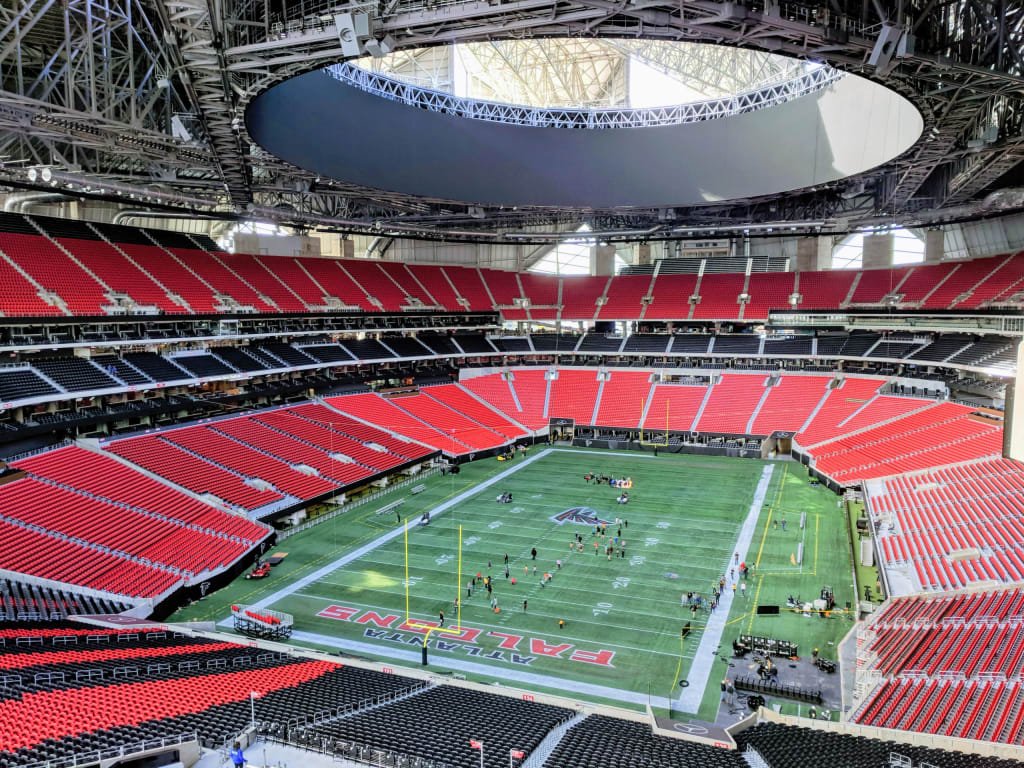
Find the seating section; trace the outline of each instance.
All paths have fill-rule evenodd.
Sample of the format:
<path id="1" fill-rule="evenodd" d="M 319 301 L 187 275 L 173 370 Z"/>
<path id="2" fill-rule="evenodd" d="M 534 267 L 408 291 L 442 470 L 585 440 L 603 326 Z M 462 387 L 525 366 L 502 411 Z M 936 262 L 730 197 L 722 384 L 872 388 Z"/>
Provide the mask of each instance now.
<path id="1" fill-rule="evenodd" d="M 180 576 L 166 569 L 137 562 L 125 556 L 107 552 L 72 541 L 60 535 L 51 535 L 20 525 L 8 522 L 0 516 L 0 558 L 6 570 L 26 575 L 129 597 L 152 598 L 163 594 L 180 583 Z"/>
<path id="2" fill-rule="evenodd" d="M 1015 292 L 1021 290 L 1021 282 L 1024 278 L 1024 253 L 1020 253 L 1005 260 L 994 260 L 1000 265 L 973 287 L 969 295 L 963 301 L 953 303 L 953 309 L 972 309 L 982 307 L 990 303 L 999 304 L 1003 298 L 1007 299 Z"/>
<path id="3" fill-rule="evenodd" d="M 56 620 L 66 618 L 71 615 L 117 614 L 129 609 L 131 604 L 118 600 L 95 597 L 67 589 L 59 589 L 30 584 L 3 578 L 0 582 L 0 621 L 5 623 Z"/>
<path id="4" fill-rule="evenodd" d="M 340 412 L 320 404 L 310 404 L 290 408 L 288 412 L 298 415 L 303 419 L 337 434 L 341 434 L 371 447 L 375 445 L 385 449 L 388 453 L 406 460 L 422 458 L 432 453 L 430 449 L 411 441 L 399 439 L 389 432 L 358 421 Z M 334 437 L 330 436 L 325 443 L 321 435 L 315 442 L 323 446 L 333 446 Z M 258 417 L 264 422 L 279 428 L 283 425 L 272 423 L 271 414 L 265 417 Z M 302 437 L 297 426 L 289 424 L 287 431 Z M 379 468 L 386 468 L 380 463 L 375 463 L 367 459 L 359 459 L 370 465 Z M 351 445 L 344 450 L 354 457 Z M 378 458 L 378 462 L 384 462 L 386 455 Z"/>
<path id="5" fill-rule="evenodd" d="M 270 528 L 238 516 L 225 513 L 151 478 L 112 458 L 76 447 L 66 447 L 18 461 L 11 464 L 17 469 L 27 472 L 29 476 L 52 482 L 84 494 L 134 508 L 164 519 L 250 544 L 258 543 L 270 533 Z"/>
<path id="6" fill-rule="evenodd" d="M 928 295 L 948 278 L 960 266 L 955 263 L 940 263 L 942 264 L 923 265 L 914 267 L 899 287 L 898 292 L 901 296 L 900 304 L 904 306 L 920 307 Z"/>
<path id="7" fill-rule="evenodd" d="M 909 760 L 913 766 L 923 765 L 938 768 L 1013 768 L 1017 761 L 955 751 L 948 751 L 909 744 L 812 728 L 793 727 L 775 723 L 763 723 L 735 735 L 740 751 L 753 750 L 771 768 L 816 768 L 823 765 L 840 766 L 844 768 L 874 768 L 891 765 L 891 757 L 895 754 Z"/>
<path id="8" fill-rule="evenodd" d="M 366 440 L 373 444 L 377 444 L 374 439 L 383 439 L 388 436 L 365 435 L 360 429 L 361 439 L 355 439 L 346 433 L 349 419 L 322 406 L 312 405 L 285 410 L 277 410 L 251 417 L 253 421 L 267 426 L 283 435 L 288 435 L 328 453 L 350 458 L 356 463 L 338 468 L 331 465 L 328 475 L 346 483 L 366 477 L 368 473 L 358 471 L 359 466 L 375 471 L 382 471 L 404 464 L 410 457 L 386 450 L 382 444 L 380 451 L 368 446 Z M 421 451 L 427 450 L 413 444 L 407 444 Z M 323 463 L 323 458 L 316 458 L 318 462 Z"/>
<path id="9" fill-rule="evenodd" d="M 174 364 L 188 371 L 193 377 L 198 378 L 229 375 L 236 373 L 235 369 L 211 354 L 198 354 L 196 355 L 183 355 L 172 358 Z"/>
<path id="10" fill-rule="evenodd" d="M 907 415 L 874 428 L 822 444 L 809 450 L 815 468 L 843 484 L 935 466 L 942 463 L 957 463 L 999 454 L 1002 447 L 1002 430 L 998 425 L 969 417 L 973 408 L 950 403 L 941 403 Z"/>
<path id="11" fill-rule="evenodd" d="M 285 500 L 277 491 L 260 489 L 246 483 L 243 477 L 192 454 L 154 434 L 114 441 L 106 446 L 106 450 L 166 479 L 198 494 L 210 494 L 226 503 L 245 510 L 251 510 Z"/>
<path id="12" fill-rule="evenodd" d="M 547 419 L 543 416 L 544 394 L 546 383 L 543 379 L 543 371 L 515 371 L 516 380 L 512 384 L 496 373 L 462 380 L 458 385 L 489 403 L 515 421 L 532 430 L 540 429 L 547 426 Z M 518 406 L 512 394 L 513 385 L 520 397 Z M 540 392 L 538 397 L 534 394 L 538 387 Z M 523 389 L 519 392 L 520 383 Z"/>
<path id="13" fill-rule="evenodd" d="M 480 269 L 479 272 L 489 295 L 493 298 L 493 307 L 501 307 L 503 317 L 507 320 L 527 320 L 526 310 L 514 307 L 516 300 L 523 297 L 517 273 L 502 270 Z"/>
<path id="14" fill-rule="evenodd" d="M 29 234 L 25 232 L 0 232 L 0 251 L 14 262 L 37 283 L 47 291 L 59 296 L 72 314 L 88 316 L 105 315 L 105 307 L 113 304 L 107 296 L 107 289 L 70 257 L 53 240 L 38 234 Z M 0 304 L 8 313 L 6 298 Z"/>
<path id="15" fill-rule="evenodd" d="M 301 312 L 341 306 L 368 312 L 438 307 L 450 311 L 500 311 L 505 320 L 583 320 L 600 319 L 741 319 L 764 320 L 772 309 L 789 309 L 795 292 L 800 309 L 841 309 L 849 296 L 851 304 L 876 306 L 889 296 L 905 307 L 973 309 L 991 306 L 1019 306 L 1024 280 L 1024 254 L 979 259 L 967 262 L 857 271 L 785 272 L 716 272 L 711 261 L 698 281 L 699 259 L 684 273 L 643 274 L 632 273 L 611 277 L 562 277 L 455 266 L 417 265 L 361 259 L 261 256 L 217 251 L 211 242 L 167 232 L 97 224 L 92 228 L 70 221 L 34 216 L 32 220 L 51 234 L 45 237 L 23 216 L 5 216 L 0 224 L 0 312 L 5 316 L 102 315 L 114 303 L 108 293 L 126 294 L 134 304 L 172 314 L 236 312 L 248 308 L 260 313 Z M 57 298 L 45 301 L 33 280 Z M 529 309 L 514 305 L 516 298 L 529 298 Z M 650 291 L 653 300 L 645 309 L 643 299 Z M 744 304 L 738 300 L 745 288 L 749 298 Z M 695 305 L 688 301 L 694 294 L 701 298 Z"/>
<path id="16" fill-rule="evenodd" d="M 352 742 L 429 760 L 441 761 L 455 768 L 502 768 L 508 764 L 510 750 L 519 750 L 528 755 L 535 750 L 549 730 L 573 717 L 573 710 L 468 689 L 441 685 L 396 702 L 316 726 L 312 730 L 316 744 L 323 738 L 344 742 Z M 484 760 L 470 744 L 473 739 L 483 739 L 485 743 Z"/>
<path id="17" fill-rule="evenodd" d="M 6 768 L 50 760 L 62 760 L 120 746 L 196 732 L 204 746 L 215 748 L 248 726 L 253 707 L 262 722 L 278 722 L 372 700 L 382 694 L 394 694 L 423 684 L 398 676 L 344 667 L 329 661 L 293 660 L 283 655 L 231 643 L 192 640 L 156 629 L 111 630 L 59 628 L 57 637 L 42 634 L 48 630 L 26 628 L 8 640 L 37 637 L 43 641 L 18 654 L 22 680 L 42 670 L 51 671 L 51 682 L 0 690 L 0 714 L 6 726 L 0 737 L 0 766 Z M 250 705 L 250 691 L 259 695 Z M 75 680 L 83 670 L 88 672 L 82 680 Z"/>
<path id="18" fill-rule="evenodd" d="M 879 549 L 886 567 L 902 574 L 915 590 L 943 590 L 974 586 L 984 582 L 1010 583 L 1024 580 L 1024 465 L 1004 458 L 983 461 L 888 478 L 883 482 L 869 485 L 869 508 L 878 530 Z"/>
<path id="19" fill-rule="evenodd" d="M 598 310 L 597 300 L 605 294 L 606 288 L 612 284 L 613 278 L 603 277 L 588 277 L 573 280 L 568 287 L 563 282 L 561 320 L 593 320 Z"/>
<path id="20" fill-rule="evenodd" d="M 638 427 L 646 402 L 650 395 L 650 374 L 646 372 L 618 371 L 612 372 L 604 384 L 595 424 L 599 426 L 634 428 Z"/>
<path id="21" fill-rule="evenodd" d="M 164 313 L 177 314 L 186 312 L 185 307 L 171 300 L 167 291 L 118 249 L 106 241 L 66 238 L 61 238 L 57 241 L 75 256 L 75 258 L 115 292 L 128 295 L 137 305 L 155 307 Z"/>
<path id="22" fill-rule="evenodd" d="M 300 465 L 314 468 L 320 477 L 341 485 L 347 485 L 375 474 L 374 467 L 332 458 L 331 453 L 344 455 L 341 444 L 344 440 L 339 436 L 337 450 L 331 452 L 309 444 L 277 430 L 253 417 L 219 421 L 209 427 L 214 431 L 251 446 L 260 452 L 293 466 Z M 271 421 L 282 422 L 289 426 L 299 418 L 282 413 L 277 419 L 272 418 L 277 411 L 266 415 Z"/>
<path id="23" fill-rule="evenodd" d="M 323 309 L 328 305 L 325 291 L 311 276 L 296 259 L 292 258 L 259 256 L 253 258 L 284 285 L 296 294 L 300 301 L 312 310 Z"/>
<path id="24" fill-rule="evenodd" d="M 271 485 L 280 493 L 306 500 L 337 490 L 340 486 L 328 479 L 299 472 L 288 463 L 230 438 L 216 430 L 214 425 L 171 430 L 163 433 L 161 438 L 234 473 L 242 477 L 261 480 Z"/>
<path id="25" fill-rule="evenodd" d="M 325 402 L 333 408 L 357 419 L 367 421 L 379 427 L 440 450 L 459 455 L 469 453 L 473 450 L 456 435 L 446 434 L 414 416 L 399 406 L 403 398 L 388 399 L 376 394 L 357 394 L 339 397 L 327 398 Z"/>
<path id="26" fill-rule="evenodd" d="M 361 309 L 368 312 L 379 311 L 379 307 L 372 304 L 363 289 L 352 279 L 339 260 L 319 258 L 300 258 L 296 259 L 299 264 L 318 285 L 322 286 L 327 296 L 335 298 L 348 307 Z"/>
<path id="27" fill-rule="evenodd" d="M 75 357 L 67 357 L 51 360 L 32 360 L 32 366 L 67 391 L 83 391 L 116 388 L 123 386 L 122 382 L 118 382 L 87 359 Z"/>
<path id="28" fill-rule="evenodd" d="M 797 293 L 801 296 L 798 306 L 799 310 L 807 310 L 841 308 L 845 302 L 857 273 L 853 271 L 838 270 L 840 271 L 799 272 Z"/>
<path id="29" fill-rule="evenodd" d="M 44 380 L 35 372 L 28 368 L 1 368 L 0 373 L 0 401 L 8 401 L 33 398 L 56 394 L 58 390 Z"/>
<path id="30" fill-rule="evenodd" d="M 745 320 L 767 319 L 770 310 L 784 310 L 792 307 L 791 297 L 794 293 L 795 275 L 791 273 L 752 273 L 749 277 L 749 282 L 746 291 L 750 298 L 744 307 L 743 316 Z"/>
<path id="31" fill-rule="evenodd" d="M 603 320 L 633 319 L 640 317 L 643 311 L 645 317 L 653 319 L 654 315 L 650 315 L 650 307 L 645 308 L 642 299 L 648 295 L 652 280 L 649 275 L 625 275 L 613 278 L 612 285 L 608 288 L 606 296 L 607 300 L 601 307 L 598 314 L 598 319 Z M 679 308 L 687 313 L 678 317 L 687 317 L 689 310 L 689 305 L 683 299 L 683 304 Z"/>
<path id="32" fill-rule="evenodd" d="M 456 442 L 474 450 L 485 450 L 497 447 L 508 441 L 506 437 L 488 429 L 426 394 L 420 393 L 411 395 L 389 398 L 387 402 L 393 407 L 398 408 L 448 437 Z"/>
<path id="33" fill-rule="evenodd" d="M 445 266 L 442 271 L 460 298 L 464 300 L 465 304 L 459 303 L 470 311 L 493 311 L 495 302 L 491 297 L 481 276 L 481 271 L 471 267 Z"/>
<path id="34" fill-rule="evenodd" d="M 452 284 L 447 278 L 444 271 L 440 266 L 416 264 L 409 264 L 404 266 L 415 279 L 443 309 L 450 311 L 462 311 L 466 308 L 459 302 L 459 296 Z"/>
<path id="35" fill-rule="evenodd" d="M 846 420 L 840 424 L 844 433 L 849 433 L 887 421 L 902 417 L 914 411 L 933 406 L 936 401 L 917 398 L 903 398 L 885 395 L 880 395 L 868 401 L 863 408 L 856 411 Z"/>
<path id="36" fill-rule="evenodd" d="M 60 316 L 66 314 L 56 303 L 49 303 L 40 296 L 40 289 L 21 273 L 5 258 L 2 246 L 0 246 L 0 312 L 5 316 L 25 316 L 29 317 Z"/>
<path id="37" fill-rule="evenodd" d="M 652 300 L 647 306 L 643 319 L 650 320 L 687 318 L 691 310 L 690 297 L 694 294 L 697 287 L 697 275 L 665 275 L 657 277 L 651 290 Z M 629 289 L 642 290 L 637 296 L 637 301 L 646 294 L 650 283 L 649 278 L 641 276 L 627 278 L 631 281 L 626 290 L 633 295 Z M 617 292 L 617 285 L 614 281 L 609 293 L 610 297 Z M 608 309 L 607 304 L 601 314 L 601 318 L 614 317 L 604 311 Z M 738 310 L 737 304 L 730 316 L 735 317 Z"/>
<path id="38" fill-rule="evenodd" d="M 87 543 L 104 551 L 163 568 L 176 569 L 187 576 L 227 566 L 243 555 L 248 548 L 245 544 L 206 532 L 199 531 L 100 499 L 83 495 L 30 477 L 0 486 L 0 518 L 6 521 L 45 530 L 48 534 Z"/>
<path id="39" fill-rule="evenodd" d="M 743 274 L 706 274 L 701 279 L 698 291 L 701 298 L 700 302 L 695 305 L 692 317 L 696 319 L 730 319 L 739 317 L 740 305 L 738 299 L 743 290 L 745 279 Z"/>
<path id="40" fill-rule="evenodd" d="M 560 368 L 558 378 L 551 381 L 551 389 L 548 416 L 556 418 L 573 418 L 576 424 L 592 424 L 596 399 L 600 386 L 595 370 L 583 371 Z"/>
<path id="41" fill-rule="evenodd" d="M 214 255 L 221 264 L 258 293 L 259 297 L 265 297 L 280 312 L 305 312 L 310 308 L 299 298 L 293 290 L 280 279 L 257 257 L 249 254 L 233 253 L 217 251 Z M 226 284 L 231 290 L 231 295 L 240 303 L 244 303 L 236 293 L 237 288 L 232 285 L 231 277 Z M 279 258 L 269 257 L 264 261 L 274 264 Z M 245 289 L 241 296 L 251 298 L 251 293 Z M 265 305 L 269 302 L 260 298 L 261 303 Z"/>
<path id="42" fill-rule="evenodd" d="M 496 352 L 496 349 L 484 335 L 480 334 L 454 334 L 451 338 L 457 344 L 459 349 L 466 353 L 485 354 Z"/>
<path id="43" fill-rule="evenodd" d="M 98 355 L 91 358 L 93 362 L 118 380 L 129 385 L 148 384 L 153 380 L 114 355 Z"/>
<path id="44" fill-rule="evenodd" d="M 835 387 L 830 390 L 826 399 L 812 419 L 796 436 L 797 443 L 805 447 L 809 447 L 842 434 L 838 426 L 864 406 L 875 396 L 882 383 L 880 379 L 866 379 L 846 377 Z"/>
<path id="45" fill-rule="evenodd" d="M 747 764 L 739 752 L 725 750 L 709 745 L 654 734 L 647 723 L 624 720 L 603 715 L 590 715 L 570 728 L 545 762 L 542 768 L 630 768 L 634 766 L 706 766 L 710 768 L 745 768 Z"/>
<path id="46" fill-rule="evenodd" d="M 865 698 L 855 714 L 855 721 L 866 725 L 917 731 L 931 734 L 1017 744 L 1024 740 L 1024 709 L 1020 706 L 1024 691 L 1024 593 L 1019 588 L 930 597 L 914 597 L 891 600 L 861 633 L 858 654 L 858 671 L 881 676 L 882 682 Z"/>
<path id="47" fill-rule="evenodd" d="M 766 376 L 760 375 L 724 374 L 718 383 L 713 386 L 709 397 L 696 427 L 697 431 L 731 434 L 743 434 L 747 432 L 747 424 L 765 390 Z"/>
<path id="48" fill-rule="evenodd" d="M 425 308 L 444 308 L 443 304 L 439 303 L 417 278 L 410 269 L 408 265 L 402 262 L 381 261 L 376 264 L 405 294 L 404 305 L 412 307 L 419 305 Z M 432 265 L 429 269 L 432 276 L 437 274 L 440 268 Z"/>
<path id="49" fill-rule="evenodd" d="M 179 367 L 166 358 L 156 353 L 150 352 L 142 352 L 138 353 L 125 353 L 122 358 L 133 367 L 137 369 L 143 374 L 148 376 L 154 381 L 162 382 L 184 380 L 193 378 L 191 373 Z"/>
<path id="50" fill-rule="evenodd" d="M 137 266 L 161 285 L 173 296 L 179 297 L 187 304 L 190 311 L 197 314 L 208 314 L 216 312 L 224 306 L 215 300 L 213 289 L 190 271 L 167 250 L 154 244 L 138 243 L 119 243 L 119 247 Z"/>
<path id="51" fill-rule="evenodd" d="M 241 307 L 251 307 L 258 312 L 264 313 L 276 310 L 273 306 L 262 299 L 254 289 L 218 259 L 218 255 L 193 248 L 184 248 L 176 247 L 168 249 L 185 267 L 213 289 L 216 295 L 229 297 Z M 235 261 L 239 266 L 245 268 L 241 261 Z"/>
<path id="52" fill-rule="evenodd" d="M 491 431 L 496 433 L 508 440 L 513 440 L 526 434 L 524 430 L 513 423 L 492 408 L 476 399 L 464 389 L 457 385 L 439 385 L 424 389 L 423 393 L 427 396 L 462 414 Z"/>
<path id="53" fill-rule="evenodd" d="M 771 387 L 752 425 L 751 433 L 767 435 L 777 430 L 792 432 L 798 432 L 812 412 L 828 393 L 828 386 L 833 379 L 826 376 L 782 376 L 776 386 Z"/>
<path id="54" fill-rule="evenodd" d="M 870 768 L 886 765 L 894 752 L 935 768 L 1010 768 L 1012 761 L 939 750 L 821 730 L 765 723 L 737 732 L 738 751 L 653 734 L 649 723 L 592 714 L 571 725 L 548 756 L 535 753 L 548 732 L 573 720 L 574 710 L 459 686 L 440 685 L 323 660 L 310 660 L 217 639 L 199 638 L 154 627 L 107 629 L 67 621 L 25 623 L 0 629 L 7 685 L 0 689 L 0 768 L 85 762 L 99 751 L 113 756 L 121 746 L 156 742 L 195 732 L 202 746 L 215 751 L 255 720 L 260 735 L 289 739 L 338 759 L 359 758 L 364 750 L 381 750 L 376 760 L 391 765 L 504 768 L 514 750 L 548 768 L 619 768 L 660 765 L 738 768 L 751 764 L 782 768 L 812 768 L 821 764 Z M 946 718 L 937 732 L 987 729 L 1005 743 L 1019 743 L 1018 722 L 1024 712 L 1006 697 L 1020 683 L 992 683 L 1008 704 L 991 714 L 965 709 L 963 716 Z M 912 696 L 907 707 L 932 709 Z M 472 749 L 471 740 L 484 740 L 485 752 Z M 481 734 L 481 712 L 489 718 L 485 734 Z"/>
<path id="55" fill-rule="evenodd" d="M 393 279 L 389 278 L 378 262 L 366 260 L 346 260 L 343 267 L 360 287 L 380 302 L 380 309 L 387 312 L 394 312 L 401 311 L 402 307 L 409 304 L 408 297 L 404 290 Z"/>
<path id="56" fill-rule="evenodd" d="M 876 305 L 882 303 L 885 297 L 893 295 L 897 292 L 898 287 L 909 271 L 909 268 L 897 268 L 895 269 L 875 269 L 862 271 L 850 302 L 851 305 Z"/>
<path id="57" fill-rule="evenodd" d="M 671 431 L 690 432 L 695 418 L 708 390 L 706 386 L 694 385 L 656 384 L 642 427 L 649 432 Z"/>

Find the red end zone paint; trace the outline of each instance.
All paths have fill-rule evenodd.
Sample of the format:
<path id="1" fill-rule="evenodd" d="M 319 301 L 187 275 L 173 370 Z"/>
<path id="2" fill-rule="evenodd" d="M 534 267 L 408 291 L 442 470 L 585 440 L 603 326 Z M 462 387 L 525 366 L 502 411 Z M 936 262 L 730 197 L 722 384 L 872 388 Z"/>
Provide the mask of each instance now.
<path id="1" fill-rule="evenodd" d="M 550 644 L 542 638 L 529 638 L 519 635 L 494 631 L 485 632 L 481 629 L 462 626 L 457 633 L 432 633 L 432 637 L 439 642 L 453 641 L 471 644 L 479 644 L 481 636 L 498 638 L 497 649 L 518 651 L 521 642 L 528 640 L 530 654 L 542 657 L 555 658 L 602 666 L 611 667 L 615 652 L 607 650 L 592 651 L 577 648 L 571 643 Z M 431 628 L 438 628 L 438 622 L 426 620 L 403 621 L 399 626 L 394 626 L 401 617 L 391 614 L 383 615 L 375 611 L 338 605 L 331 605 L 315 614 L 320 617 L 389 629 L 424 635 Z M 530 659 L 511 654 L 517 663 L 529 663 Z M 470 652 L 474 655 L 488 652 L 477 649 Z M 496 658 L 503 655 L 496 652 L 490 656 Z M 371 636 L 377 636 L 368 630 Z"/>

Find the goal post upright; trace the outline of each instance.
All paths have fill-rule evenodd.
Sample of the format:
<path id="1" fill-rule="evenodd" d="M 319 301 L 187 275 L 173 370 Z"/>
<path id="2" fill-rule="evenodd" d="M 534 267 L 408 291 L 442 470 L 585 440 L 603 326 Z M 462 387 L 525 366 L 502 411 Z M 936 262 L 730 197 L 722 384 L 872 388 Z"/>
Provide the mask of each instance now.
<path id="1" fill-rule="evenodd" d="M 456 627 L 461 628 L 461 610 L 462 604 L 461 600 L 462 576 L 462 524 L 459 524 L 458 533 L 458 567 L 456 597 L 456 604 L 457 608 L 456 615 Z"/>
<path id="2" fill-rule="evenodd" d="M 409 599 L 409 590 L 410 586 L 409 579 L 408 539 L 408 518 L 406 518 L 404 528 L 404 562 L 405 576 L 404 580 L 405 592 L 405 604 L 406 614 L 405 618 L 407 625 L 410 620 Z"/>

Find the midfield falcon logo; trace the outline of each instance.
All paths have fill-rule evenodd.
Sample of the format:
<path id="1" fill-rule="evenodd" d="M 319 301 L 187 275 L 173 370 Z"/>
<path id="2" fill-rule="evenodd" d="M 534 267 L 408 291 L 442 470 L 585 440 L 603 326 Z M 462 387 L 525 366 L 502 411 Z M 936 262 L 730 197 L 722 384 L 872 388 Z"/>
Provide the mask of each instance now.
<path id="1" fill-rule="evenodd" d="M 581 506 L 568 509 L 549 518 L 553 522 L 562 525 L 566 523 L 570 523 L 587 526 L 604 525 L 611 525 L 611 521 L 601 519 L 596 511 L 588 507 Z"/>

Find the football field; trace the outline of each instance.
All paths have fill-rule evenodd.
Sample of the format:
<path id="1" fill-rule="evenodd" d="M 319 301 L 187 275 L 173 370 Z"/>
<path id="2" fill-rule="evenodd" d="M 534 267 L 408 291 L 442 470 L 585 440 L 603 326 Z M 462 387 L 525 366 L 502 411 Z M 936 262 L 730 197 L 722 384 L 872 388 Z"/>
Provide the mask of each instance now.
<path id="1" fill-rule="evenodd" d="M 278 548 L 291 553 L 267 585 L 242 581 L 207 599 L 215 606 L 229 598 L 294 614 L 296 642 L 418 667 L 425 635 L 430 668 L 474 679 L 636 708 L 647 703 L 712 720 L 731 640 L 749 631 L 822 644 L 849 626 L 791 615 L 755 619 L 755 602 L 785 604 L 785 591 L 808 593 L 824 582 L 834 586 L 838 601 L 853 599 L 845 522 L 828 490 L 808 487 L 802 469 L 787 462 L 599 451 L 534 449 L 529 456 L 507 463 L 488 460 L 467 465 L 458 476 L 430 478 L 427 492 L 407 498 L 400 510 L 408 525 L 375 511 L 394 499 L 387 496 L 289 539 Z M 618 488 L 585 482 L 586 473 L 632 478 L 629 504 L 617 504 Z M 699 593 L 706 600 L 724 575 L 727 594 L 715 611 L 685 606 L 687 592 Z M 174 618 L 226 618 L 227 611 L 211 614 L 192 607 Z M 312 535 L 322 556 L 309 558 L 303 538 Z M 759 565 L 745 582 L 739 578 L 738 562 Z M 799 542 L 805 546 L 803 564 L 794 560 Z M 443 611 L 445 632 L 424 629 L 439 623 Z M 501 493 L 512 493 L 513 503 L 497 503 Z M 421 512 L 430 510 L 430 524 L 419 525 Z M 807 512 L 807 528 L 799 529 L 800 512 Z M 493 591 L 488 596 L 483 577 L 490 577 Z M 777 524 L 788 516 L 785 533 Z"/>

